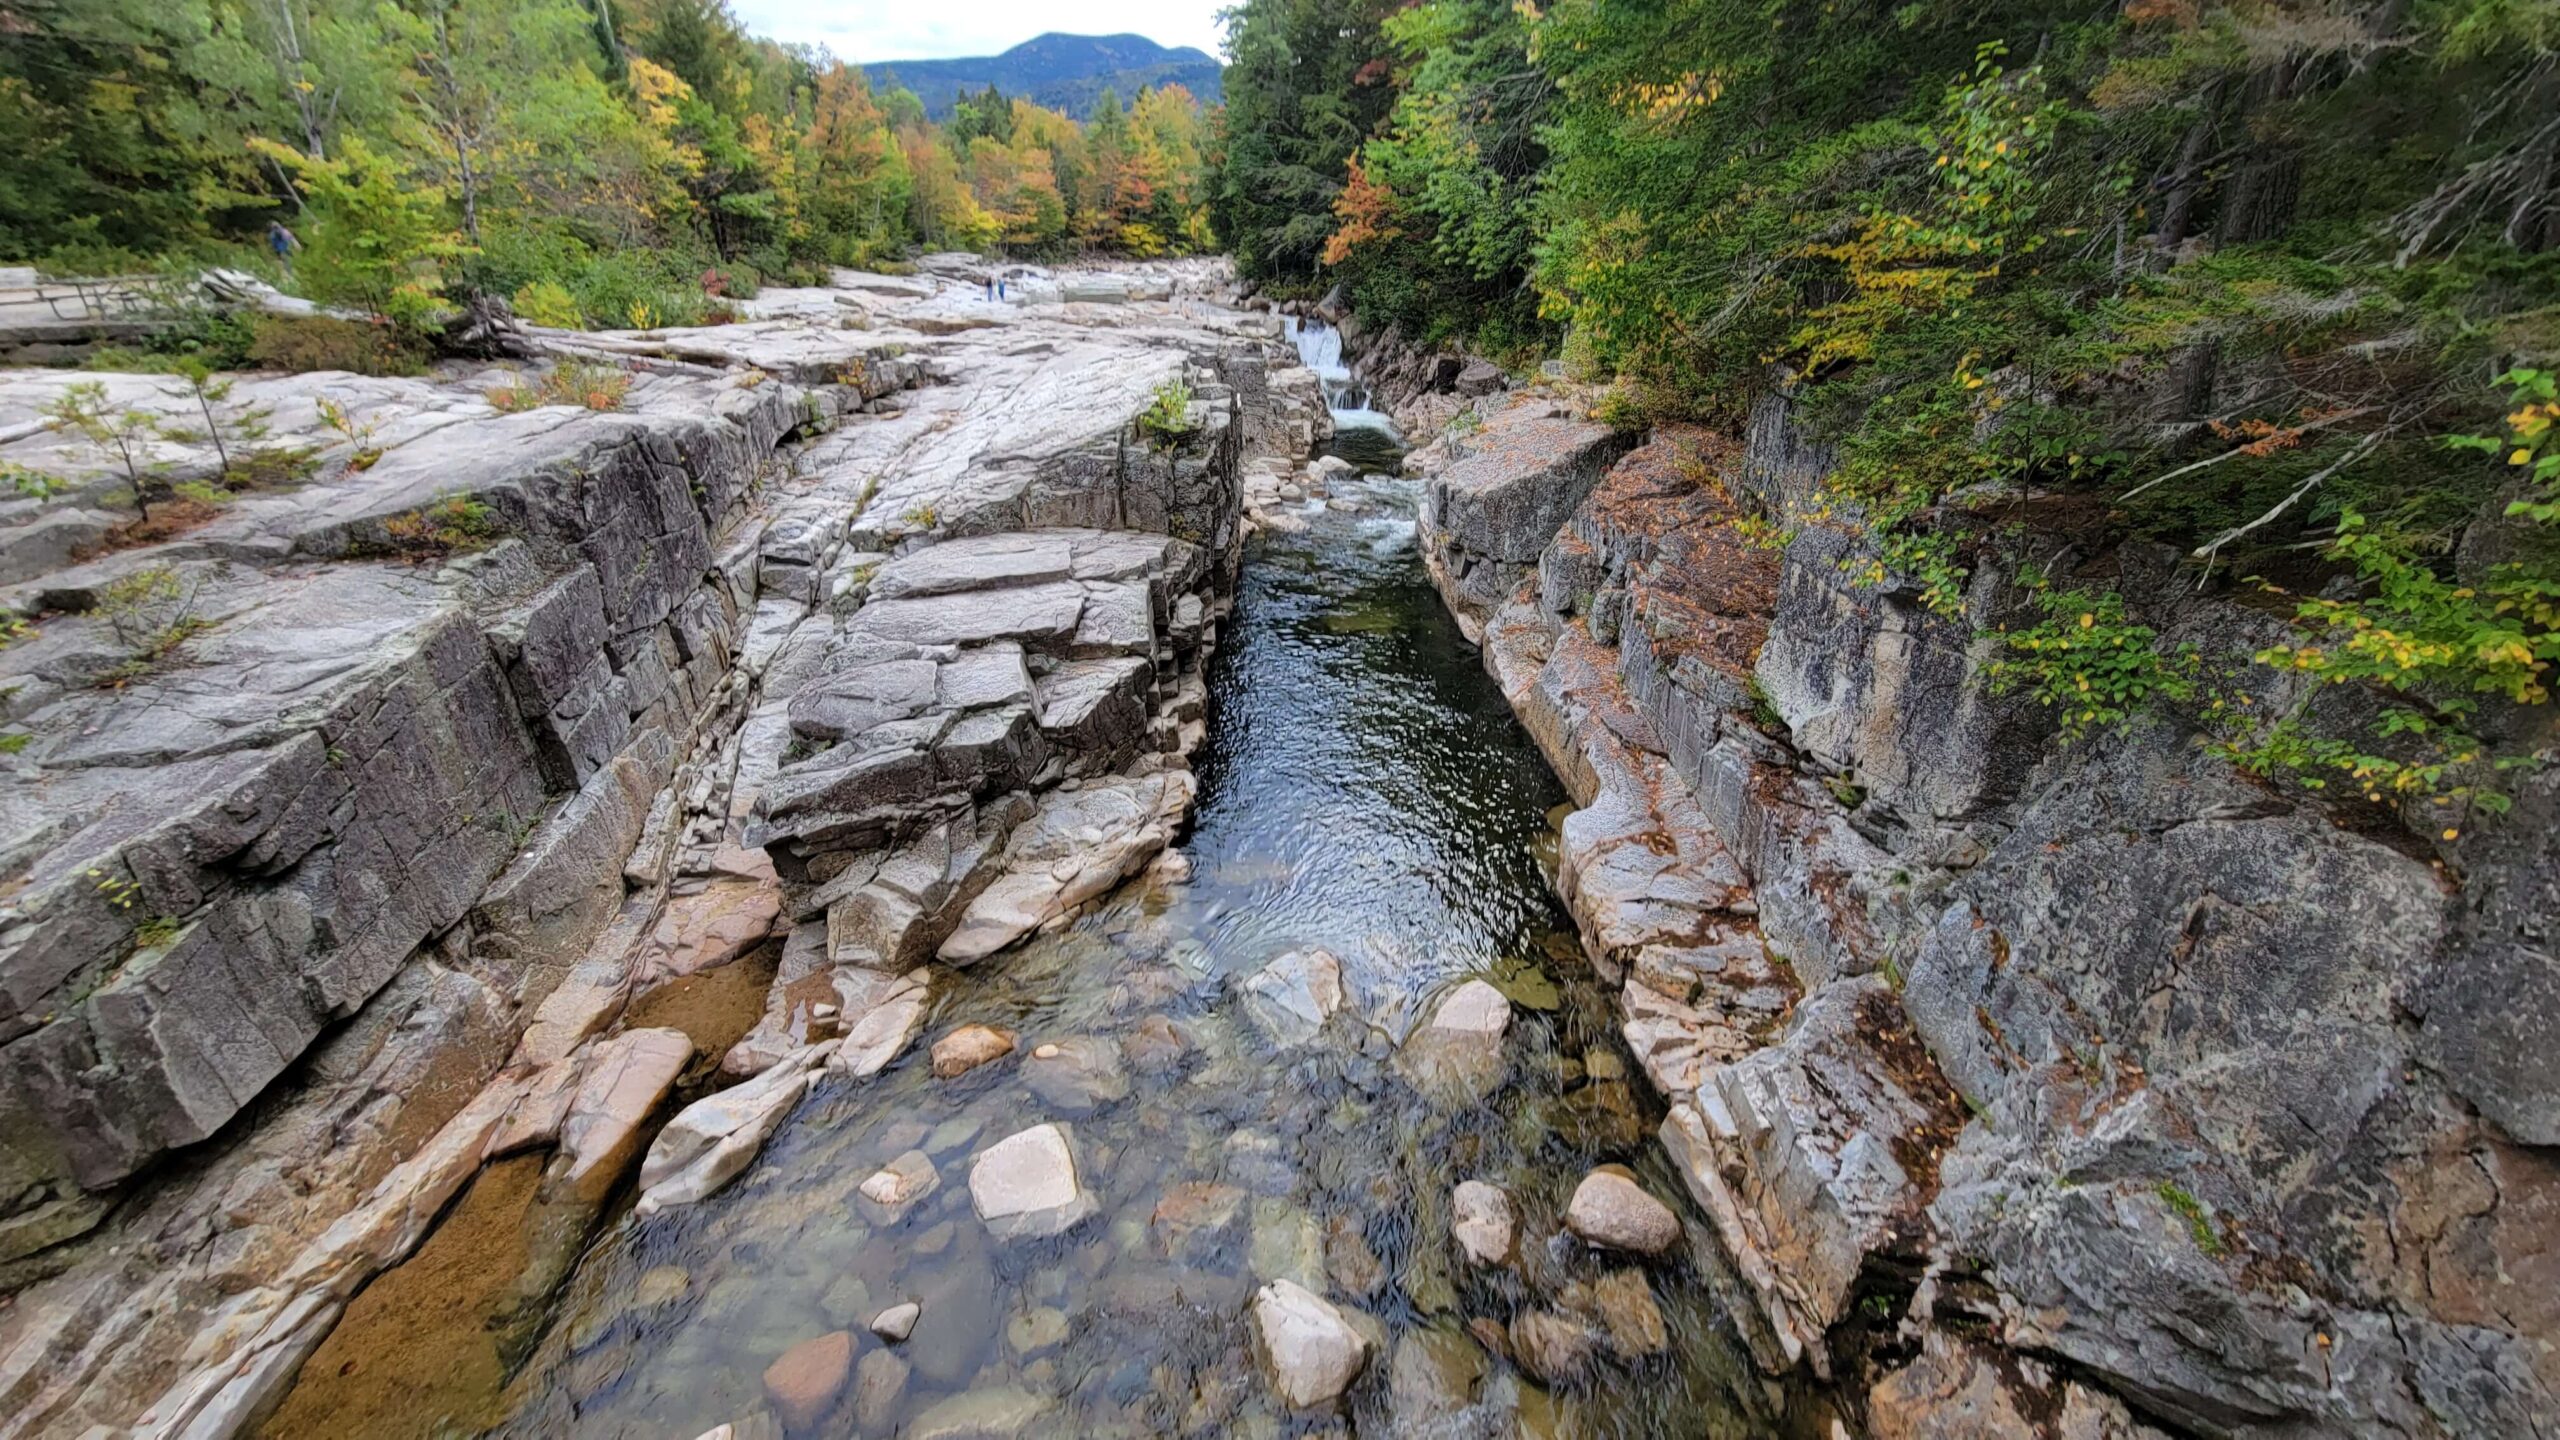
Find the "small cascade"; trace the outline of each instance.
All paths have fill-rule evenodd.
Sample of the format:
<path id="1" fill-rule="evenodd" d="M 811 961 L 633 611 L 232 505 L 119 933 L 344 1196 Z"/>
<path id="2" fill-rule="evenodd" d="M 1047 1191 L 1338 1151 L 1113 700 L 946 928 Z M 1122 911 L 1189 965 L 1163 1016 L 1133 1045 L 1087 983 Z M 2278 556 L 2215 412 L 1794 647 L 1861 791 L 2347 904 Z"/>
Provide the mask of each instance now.
<path id="1" fill-rule="evenodd" d="M 1372 407 L 1371 389 L 1355 377 L 1342 357 L 1342 337 L 1338 329 L 1319 319 L 1283 316 L 1284 332 L 1297 350 L 1302 362 L 1317 374 L 1337 429 L 1350 428 L 1381 430 L 1394 437 L 1396 430 L 1390 417 Z"/>

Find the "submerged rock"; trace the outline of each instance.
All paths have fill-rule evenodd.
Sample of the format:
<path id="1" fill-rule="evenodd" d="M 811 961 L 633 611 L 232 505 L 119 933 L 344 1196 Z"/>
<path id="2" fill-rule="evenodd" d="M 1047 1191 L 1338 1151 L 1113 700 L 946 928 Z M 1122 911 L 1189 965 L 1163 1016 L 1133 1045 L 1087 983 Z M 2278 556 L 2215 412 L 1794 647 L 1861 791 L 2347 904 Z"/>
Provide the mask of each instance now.
<path id="1" fill-rule="evenodd" d="M 910 1363 L 894 1351 L 875 1349 L 864 1355 L 856 1367 L 854 1382 L 854 1406 L 856 1427 L 865 1435 L 886 1435 L 894 1421 L 898 1405 L 903 1398 L 911 1373 Z"/>
<path id="2" fill-rule="evenodd" d="M 1212 1264 L 1234 1251 L 1247 1235 L 1249 1214 L 1246 1208 L 1246 1192 L 1237 1186 L 1195 1181 L 1168 1187 L 1150 1217 L 1150 1227 L 1161 1250 L 1170 1259 L 1197 1264 Z"/>
<path id="3" fill-rule="evenodd" d="M 1578 1186 L 1567 1206 L 1566 1223 L 1574 1233 L 1592 1244 L 1644 1255 L 1661 1255 L 1679 1242 L 1683 1231 L 1675 1213 L 1639 1185 L 1630 1172 L 1612 1165 L 1592 1172 Z"/>
<path id="4" fill-rule="evenodd" d="M 1465 1336 L 1445 1329 L 1419 1328 L 1406 1331 L 1396 1344 L 1389 1370 L 1390 1410 L 1397 1434 L 1437 1434 L 1476 1405 L 1487 1369 L 1485 1352 Z M 1444 1433 L 1468 1434 L 1464 1429 Z"/>
<path id="5" fill-rule="evenodd" d="M 1080 1117 L 1127 1097 L 1131 1089 L 1119 1044 L 1103 1037 L 1079 1036 L 1037 1046 L 1021 1066 L 1022 1077 L 1031 1090 L 1054 1111 Z"/>
<path id="6" fill-rule="evenodd" d="M 1096 1203 L 1080 1182 L 1068 1126 L 1052 1123 L 1017 1132 L 981 1153 L 973 1163 L 969 1181 L 974 1208 L 992 1232 L 1003 1238 L 1043 1237 L 1064 1232 L 1092 1214 Z"/>
<path id="7" fill-rule="evenodd" d="M 1452 1196 L 1452 1234 L 1467 1257 L 1476 1264 L 1488 1266 L 1504 1264 L 1511 1256 L 1515 1240 L 1516 1219 L 1510 1197 L 1497 1186 L 1478 1180 L 1466 1180 L 1456 1186 Z"/>
<path id="8" fill-rule="evenodd" d="M 1398 1057 L 1399 1068 L 1428 1094 L 1480 1099 L 1500 1084 L 1505 1066 L 1503 1043 L 1511 1018 L 1510 1003 L 1497 988 L 1481 979 L 1470 978 L 1441 997 L 1424 1022 L 1410 1035 Z"/>
<path id="9" fill-rule="evenodd" d="M 933 1073 L 939 1078 L 953 1078 L 1012 1053 L 1017 1043 L 1015 1034 L 1005 1028 L 971 1023 L 954 1030 L 935 1043 L 931 1051 Z"/>
<path id="10" fill-rule="evenodd" d="M 1357 1377 L 1367 1360 L 1368 1343 L 1339 1308 L 1292 1281 L 1281 1279 L 1268 1284 L 1255 1294 L 1253 1308 L 1257 1337 L 1277 1395 L 1291 1409 L 1308 1409 L 1336 1403 Z"/>
<path id="11" fill-rule="evenodd" d="M 1563 1307 L 1597 1321 L 1609 1350 L 1621 1360 L 1632 1361 L 1661 1352 L 1669 1346 L 1667 1329 L 1647 1276 L 1639 1270 L 1621 1269 L 1592 1280 L 1578 1280 L 1566 1286 L 1557 1297 Z"/>
<path id="12" fill-rule="evenodd" d="M 1543 1310 L 1531 1310 L 1514 1317 L 1508 1333 L 1515 1361 L 1540 1383 L 1552 1386 L 1577 1384 L 1590 1379 L 1597 1342 L 1589 1326 L 1576 1317 Z"/>
<path id="13" fill-rule="evenodd" d="M 928 1154 L 920 1150 L 909 1150 L 894 1158 L 889 1164 L 865 1179 L 856 1191 L 867 1219 L 880 1226 L 894 1224 L 921 1201 L 940 1187 L 940 1177 Z"/>
<path id="14" fill-rule="evenodd" d="M 1032 1427 L 1051 1407 L 1051 1402 L 1018 1387 L 972 1390 L 938 1402 L 919 1415 L 900 1431 L 901 1440 L 1007 1440 L 1011 1437 L 1034 1433 Z"/>
<path id="15" fill-rule="evenodd" d="M 762 1377 L 767 1398 L 786 1428 L 795 1432 L 811 1429 L 831 1411 L 853 1373 L 854 1341 L 851 1333 L 839 1330 L 802 1342 L 787 1351 L 767 1368 Z"/>
<path id="16" fill-rule="evenodd" d="M 1329 1018 L 1346 1007 L 1348 999 L 1339 959 L 1323 949 L 1292 950 L 1272 961 L 1242 984 L 1245 1010 L 1276 1044 L 1293 1045 L 1310 1040 Z"/>

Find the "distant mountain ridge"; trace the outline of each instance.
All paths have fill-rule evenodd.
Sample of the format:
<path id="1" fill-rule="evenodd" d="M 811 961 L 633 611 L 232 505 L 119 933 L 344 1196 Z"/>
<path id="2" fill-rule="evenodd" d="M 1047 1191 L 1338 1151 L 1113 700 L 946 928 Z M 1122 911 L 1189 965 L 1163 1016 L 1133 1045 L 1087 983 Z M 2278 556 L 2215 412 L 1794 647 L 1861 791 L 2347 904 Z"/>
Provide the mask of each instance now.
<path id="1" fill-rule="evenodd" d="M 933 120 L 947 120 L 959 95 L 982 91 L 992 82 L 1005 96 L 1020 96 L 1082 120 L 1105 89 L 1116 91 L 1124 103 L 1149 86 L 1178 82 L 1205 104 L 1220 100 L 1222 65 L 1216 58 L 1194 47 L 1167 48 L 1137 34 L 1089 36 L 1046 32 L 996 56 L 872 63 L 862 67 L 876 89 L 900 84 L 919 95 Z"/>

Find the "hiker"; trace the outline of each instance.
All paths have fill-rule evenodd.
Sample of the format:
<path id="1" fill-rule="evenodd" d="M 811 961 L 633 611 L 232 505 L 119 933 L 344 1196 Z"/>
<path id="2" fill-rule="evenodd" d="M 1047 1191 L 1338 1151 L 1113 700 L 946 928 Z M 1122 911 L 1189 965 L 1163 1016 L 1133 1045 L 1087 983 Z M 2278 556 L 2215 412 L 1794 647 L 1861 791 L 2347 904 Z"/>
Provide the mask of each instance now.
<path id="1" fill-rule="evenodd" d="M 996 280 L 990 275 L 986 281 L 986 298 L 989 303 L 993 303 L 996 298 Z"/>
<path id="2" fill-rule="evenodd" d="M 292 254 L 302 248 L 298 237 L 278 219 L 271 221 L 267 237 L 270 248 L 276 257 L 288 282 L 294 277 Z"/>

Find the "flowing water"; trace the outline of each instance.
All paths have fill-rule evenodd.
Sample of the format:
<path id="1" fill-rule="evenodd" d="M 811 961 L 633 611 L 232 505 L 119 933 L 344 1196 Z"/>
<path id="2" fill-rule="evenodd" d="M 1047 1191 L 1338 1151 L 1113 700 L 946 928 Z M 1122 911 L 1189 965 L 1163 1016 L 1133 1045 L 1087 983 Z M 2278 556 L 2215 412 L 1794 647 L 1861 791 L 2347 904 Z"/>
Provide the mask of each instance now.
<path id="1" fill-rule="evenodd" d="M 822 1083 L 736 1185 L 698 1206 L 609 1230 L 574 1279 L 549 1338 L 517 1384 L 510 1433 L 684 1439 L 764 1407 L 762 1371 L 794 1343 L 844 1328 L 875 1351 L 864 1324 L 892 1303 L 921 1300 L 922 1322 L 896 1352 L 911 1368 L 897 1394 L 848 1395 L 813 1434 L 979 1435 L 973 1420 L 1038 1411 L 1012 1435 L 1294 1435 L 1317 1423 L 1281 1413 L 1254 1369 L 1248 1300 L 1258 1283 L 1286 1275 L 1376 1319 L 1384 1343 L 1351 1394 L 1350 1424 L 1367 1435 L 1725 1436 L 1769 1433 L 1760 1391 L 1710 1296 L 1704 1247 L 1643 1271 L 1669 1332 L 1662 1354 L 1602 1361 L 1587 1387 L 1546 1393 L 1495 1360 L 1468 1334 L 1623 1266 L 1557 1237 L 1564 1198 L 1593 1163 L 1631 1163 L 1658 1195 L 1680 1194 L 1650 1137 L 1654 1115 L 1548 884 L 1557 786 L 1428 587 L 1413 549 L 1409 481 L 1348 484 L 1366 514 L 1309 506 L 1305 531 L 1255 542 L 1214 682 L 1188 883 L 1134 883 L 1079 923 L 966 971 L 938 974 L 928 1040 L 968 1021 L 998 1024 L 1091 1061 L 1082 1076 L 1033 1088 L 1016 1054 L 955 1079 L 934 1079 L 920 1047 L 874 1081 Z M 970 1156 L 1008 1133 L 1065 1119 L 1100 1212 L 1053 1239 L 1000 1241 L 973 1215 L 966 1181 Z M 1469 975 L 1486 975 L 1514 1000 L 1515 1019 L 1489 1092 L 1417 1084 L 1397 1061 L 1399 1034 L 1437 992 Z M 1236 982 L 1284 951 L 1311 945 L 1339 955 L 1354 1004 L 1312 1039 L 1281 1046 L 1237 1002 Z M 1522 1217 L 1518 1273 L 1465 1267 L 1446 1233 L 1451 1186 L 1473 1176 L 1510 1189 Z M 905 1214 L 887 1215 L 855 1191 L 890 1159 L 922 1149 L 940 1185 Z"/>
<path id="2" fill-rule="evenodd" d="M 1403 445 L 1392 418 L 1372 407 L 1373 399 L 1369 386 L 1352 371 L 1343 357 L 1341 333 L 1321 319 L 1282 316 L 1284 336 L 1295 346 L 1302 362 L 1317 374 L 1336 428 L 1336 437 L 1328 450 L 1368 470 L 1392 472 Z"/>

